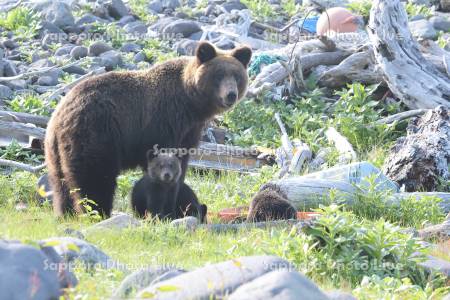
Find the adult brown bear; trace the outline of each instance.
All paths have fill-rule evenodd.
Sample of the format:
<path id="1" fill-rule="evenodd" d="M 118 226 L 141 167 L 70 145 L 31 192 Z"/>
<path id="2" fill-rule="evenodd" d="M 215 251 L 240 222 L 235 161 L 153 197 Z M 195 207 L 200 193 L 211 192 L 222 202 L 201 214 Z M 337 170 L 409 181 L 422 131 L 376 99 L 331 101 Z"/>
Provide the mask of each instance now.
<path id="1" fill-rule="evenodd" d="M 210 44 L 203 41 L 197 48 L 195 56 L 175 59 L 142 71 L 112 72 L 86 80 L 75 86 L 58 105 L 49 122 L 45 142 L 45 152 L 50 181 L 54 194 L 54 211 L 59 216 L 72 211 L 79 213 L 84 210 L 79 200 L 87 198 L 96 202 L 98 211 L 104 216 L 110 216 L 117 177 L 120 171 L 140 166 L 146 168 L 146 151 L 157 145 L 161 148 L 184 148 L 189 149 L 197 146 L 203 126 L 208 119 L 231 108 L 235 103 L 245 95 L 248 81 L 246 68 L 251 58 L 251 48 L 243 47 L 226 52 L 220 51 Z M 188 161 L 188 154 L 182 157 L 182 173 L 179 183 L 183 183 Z M 175 213 L 178 188 L 175 188 L 169 215 Z"/>

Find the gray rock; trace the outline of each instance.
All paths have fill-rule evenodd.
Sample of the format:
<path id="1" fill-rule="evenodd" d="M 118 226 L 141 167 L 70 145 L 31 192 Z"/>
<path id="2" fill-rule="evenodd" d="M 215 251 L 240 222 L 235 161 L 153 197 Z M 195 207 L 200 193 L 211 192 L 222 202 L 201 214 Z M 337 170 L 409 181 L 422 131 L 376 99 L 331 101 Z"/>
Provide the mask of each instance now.
<path id="1" fill-rule="evenodd" d="M 136 18 L 132 15 L 128 15 L 123 17 L 116 23 L 120 26 L 123 26 L 129 23 L 136 21 Z"/>
<path id="2" fill-rule="evenodd" d="M 4 76 L 9 77 L 16 76 L 18 74 L 17 71 L 16 66 L 10 61 L 4 61 L 3 70 L 3 72 Z"/>
<path id="3" fill-rule="evenodd" d="M 241 10 L 248 9 L 246 5 L 242 3 L 238 0 L 232 0 L 230 1 L 225 2 L 227 3 L 222 4 L 222 6 L 227 12 L 231 12 L 233 10 Z"/>
<path id="4" fill-rule="evenodd" d="M 76 65 L 72 65 L 72 66 L 67 67 L 62 70 L 70 74 L 74 74 L 83 75 L 87 73 L 81 66 Z"/>
<path id="5" fill-rule="evenodd" d="M 140 21 L 136 21 L 129 23 L 124 26 L 124 30 L 128 33 L 130 33 L 145 34 L 147 31 L 147 25 Z"/>
<path id="6" fill-rule="evenodd" d="M 136 63 L 142 62 L 146 60 L 146 56 L 144 52 L 142 51 L 139 52 L 135 54 L 133 58 L 133 62 Z"/>
<path id="7" fill-rule="evenodd" d="M 115 50 L 111 50 L 106 52 L 105 52 L 100 55 L 101 60 L 100 65 L 104 67 L 108 71 L 109 71 L 121 65 L 122 63 L 122 57 L 121 53 Z"/>
<path id="8" fill-rule="evenodd" d="M 450 12 L 450 0 L 440 0 L 439 7 L 440 10 L 444 12 Z"/>
<path id="9" fill-rule="evenodd" d="M 421 14 L 417 14 L 419 15 L 412 16 L 410 19 L 410 21 L 415 21 L 425 19 L 427 18 L 423 15 Z"/>
<path id="10" fill-rule="evenodd" d="M 81 18 L 77 20 L 75 24 L 76 26 L 80 26 L 90 24 L 97 22 L 102 23 L 106 23 L 107 21 L 94 15 L 90 13 L 84 14 Z"/>
<path id="11" fill-rule="evenodd" d="M 37 83 L 38 85 L 45 86 L 55 86 L 58 82 L 58 80 L 51 76 L 42 76 L 38 78 Z"/>
<path id="12" fill-rule="evenodd" d="M 179 55 L 186 55 L 191 56 L 195 54 L 195 51 L 199 43 L 199 42 L 194 40 L 188 39 L 182 39 L 174 45 L 174 47 L 176 51 Z"/>
<path id="13" fill-rule="evenodd" d="M 64 234 L 68 235 L 69 236 L 74 237 L 78 239 L 84 240 L 86 239 L 84 235 L 79 231 L 71 228 L 68 228 L 64 229 Z"/>
<path id="14" fill-rule="evenodd" d="M 226 50 L 234 49 L 235 47 L 235 43 L 230 39 L 226 37 L 221 37 L 220 40 L 214 43 L 215 45 L 216 46 L 221 49 Z"/>
<path id="15" fill-rule="evenodd" d="M 158 14 L 162 12 L 163 10 L 163 6 L 160 0 L 153 0 L 155 1 L 151 1 L 147 6 L 147 9 L 152 12 Z"/>
<path id="16" fill-rule="evenodd" d="M 446 295 L 443 299 L 444 300 L 450 300 L 450 294 Z"/>
<path id="17" fill-rule="evenodd" d="M 4 85 L 0 85 L 0 100 L 10 99 L 12 97 L 13 93 L 13 91 L 9 87 Z"/>
<path id="18" fill-rule="evenodd" d="M 191 216 L 187 216 L 187 217 L 171 221 L 171 225 L 177 228 L 183 228 L 187 230 L 195 230 L 197 227 L 199 223 L 198 219 L 195 217 Z"/>
<path id="19" fill-rule="evenodd" d="M 30 66 L 31 67 L 34 69 L 38 69 L 52 67 L 55 65 L 52 61 L 46 58 L 42 58 L 44 59 L 40 59 L 35 62 L 31 63 Z"/>
<path id="20" fill-rule="evenodd" d="M 418 264 L 423 267 L 425 269 L 431 272 L 436 272 L 436 271 L 444 273 L 447 277 L 448 278 L 450 278 L 450 262 L 445 260 L 428 255 L 427 261 L 421 262 Z"/>
<path id="21" fill-rule="evenodd" d="M 41 26 L 40 32 L 41 32 L 40 36 L 45 36 L 45 35 L 50 33 L 59 34 L 64 34 L 64 31 L 52 23 L 44 20 L 42 20 L 40 24 Z"/>
<path id="22" fill-rule="evenodd" d="M 57 56 L 61 56 L 65 55 L 70 54 L 71 51 L 75 46 L 71 44 L 69 44 L 61 47 L 56 50 L 54 55 Z"/>
<path id="23" fill-rule="evenodd" d="M 310 6 L 322 9 L 326 8 L 335 7 L 346 7 L 349 2 L 348 0 L 306 0 L 302 3 L 306 6 Z"/>
<path id="24" fill-rule="evenodd" d="M 105 52 L 113 50 L 114 48 L 108 44 L 102 41 L 96 41 L 89 46 L 88 52 L 89 56 L 98 56 Z"/>
<path id="25" fill-rule="evenodd" d="M 173 22 L 172 22 L 166 26 L 164 28 L 162 32 L 164 36 L 164 38 L 169 39 L 175 39 L 184 37 L 184 38 L 188 37 L 194 33 L 202 30 L 201 29 L 201 28 L 197 22 L 189 20 L 177 20 Z"/>
<path id="26" fill-rule="evenodd" d="M 430 0 L 408 0 L 408 2 L 416 5 L 420 5 L 431 6 Z"/>
<path id="27" fill-rule="evenodd" d="M 435 16 L 429 19 L 429 20 L 432 25 L 436 30 L 443 31 L 445 32 L 450 31 L 450 20 L 446 18 L 439 16 Z"/>
<path id="28" fill-rule="evenodd" d="M 185 270 L 177 269 L 172 269 L 154 279 L 150 284 L 151 285 L 153 285 L 162 281 L 168 280 L 175 277 L 185 273 L 187 272 Z"/>
<path id="29" fill-rule="evenodd" d="M 52 33 L 46 33 L 42 40 L 42 44 L 44 49 L 48 49 L 48 47 L 45 47 L 53 44 L 59 43 L 61 42 L 60 37 L 59 35 L 56 35 Z"/>
<path id="30" fill-rule="evenodd" d="M 27 82 L 23 79 L 18 79 L 14 80 L 8 80 L 10 81 L 3 83 L 12 89 L 15 90 L 22 90 L 26 88 L 27 86 Z"/>
<path id="31" fill-rule="evenodd" d="M 89 230 L 98 229 L 121 229 L 130 228 L 141 226 L 141 222 L 133 217 L 127 214 L 123 213 L 120 213 L 116 214 L 110 218 L 100 222 L 90 227 Z"/>
<path id="32" fill-rule="evenodd" d="M 167 8 L 175 10 L 177 8 L 181 6 L 181 4 L 179 0 L 162 0 L 162 5 L 164 9 L 168 9 Z"/>
<path id="33" fill-rule="evenodd" d="M 101 268 L 109 269 L 114 268 L 123 269 L 123 266 L 113 260 L 105 253 L 93 245 L 83 240 L 72 237 L 56 237 L 39 241 L 42 246 L 52 247 L 62 258 L 69 265 L 77 260 L 84 264 L 85 267 L 90 268 L 103 267 Z"/>
<path id="34" fill-rule="evenodd" d="M 70 52 L 70 56 L 74 59 L 78 60 L 78 59 L 86 57 L 88 54 L 88 48 L 83 46 L 75 46 Z"/>
<path id="35" fill-rule="evenodd" d="M 178 270 L 173 268 L 167 267 L 159 267 L 155 268 L 147 268 L 135 271 L 124 278 L 117 289 L 113 293 L 112 299 L 123 299 L 130 296 L 134 292 L 138 291 L 148 286 L 158 278 L 171 271 L 175 271 Z"/>
<path id="36" fill-rule="evenodd" d="M 429 21 L 425 20 L 419 20 L 415 21 L 409 22 L 409 26 L 412 34 L 415 37 L 419 39 L 433 39 L 437 38 L 437 33 L 433 26 Z"/>
<path id="37" fill-rule="evenodd" d="M 62 289 L 77 284 L 76 278 L 68 271 L 62 267 L 60 259 L 51 249 L 42 250 L 30 245 L 25 245 L 18 242 L 0 240 L 0 282 L 1 298 L 10 300 L 29 299 L 58 299 L 62 294 Z"/>
<path id="38" fill-rule="evenodd" d="M 142 50 L 142 47 L 139 45 L 135 43 L 126 43 L 121 46 L 120 51 L 128 53 L 133 52 L 137 53 L 138 52 Z"/>
<path id="39" fill-rule="evenodd" d="M 219 298 L 230 293 L 243 284 L 274 270 L 279 270 L 294 267 L 288 262 L 280 258 L 273 256 L 253 256 L 249 257 L 243 257 L 227 261 L 221 263 L 213 264 L 182 274 L 170 279 L 162 281 L 143 290 L 138 293 L 138 297 L 143 296 L 147 293 L 155 294 L 158 299 L 209 299 L 213 297 Z M 159 287 L 167 286 L 176 287 L 175 291 L 160 292 Z"/>
<path id="40" fill-rule="evenodd" d="M 108 10 L 108 14 L 112 17 L 116 19 L 119 19 L 129 14 L 128 9 L 125 5 L 122 0 L 110 0 L 112 1 L 108 1 L 106 4 Z"/>
<path id="41" fill-rule="evenodd" d="M 5 47 L 9 49 L 14 49 L 18 47 L 18 44 L 14 41 L 10 39 L 8 39 L 4 41 L 3 40 L 2 45 Z"/>
<path id="42" fill-rule="evenodd" d="M 306 300 L 328 300 L 327 296 L 311 281 L 303 275 L 294 270 L 276 270 L 263 275 L 239 287 L 235 292 L 230 295 L 229 300 L 263 300 L 268 299 L 291 300 L 295 300 L 299 299 Z"/>
<path id="43" fill-rule="evenodd" d="M 330 300 L 358 300 L 354 296 L 349 293 L 344 292 L 337 290 L 333 291 L 330 291 L 326 292 L 326 294 Z"/>
<path id="44" fill-rule="evenodd" d="M 179 19 L 172 17 L 165 17 L 160 19 L 157 22 L 150 26 L 150 29 L 153 31 L 160 33 L 164 30 L 163 29 L 171 23 Z"/>
<path id="45" fill-rule="evenodd" d="M 75 24 L 74 17 L 73 17 L 71 9 L 69 5 L 62 1 L 52 1 L 52 5 L 46 9 L 45 14 L 45 19 L 49 22 L 60 28 L 64 28 L 68 26 L 74 26 Z"/>

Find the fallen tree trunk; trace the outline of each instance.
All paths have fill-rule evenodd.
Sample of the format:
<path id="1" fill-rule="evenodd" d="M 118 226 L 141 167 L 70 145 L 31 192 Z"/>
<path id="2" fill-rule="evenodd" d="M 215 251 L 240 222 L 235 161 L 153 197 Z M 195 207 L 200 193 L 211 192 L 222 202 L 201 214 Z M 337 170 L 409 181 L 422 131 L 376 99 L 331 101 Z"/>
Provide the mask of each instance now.
<path id="1" fill-rule="evenodd" d="M 7 160 L 3 159 L 0 159 L 0 166 L 4 166 L 8 167 L 15 168 L 33 173 L 36 173 L 45 168 L 45 167 L 47 165 L 43 164 L 37 166 L 33 166 L 18 162 L 14 161 Z"/>
<path id="2" fill-rule="evenodd" d="M 439 185 L 441 180 L 446 180 L 450 179 L 448 165 L 450 161 L 450 119 L 448 111 L 445 107 L 441 106 L 433 110 L 429 110 L 426 114 L 411 121 L 407 129 L 407 135 L 398 139 L 383 167 L 385 175 L 400 185 L 404 185 L 406 191 L 435 191 Z"/>
<path id="3" fill-rule="evenodd" d="M 434 65 L 426 60 L 419 50 L 419 45 L 414 39 L 408 27 L 408 20 L 406 12 L 402 4 L 399 0 L 374 0 L 373 2 L 368 29 L 370 39 L 372 43 L 375 55 L 378 65 L 382 70 L 388 85 L 392 92 L 406 104 L 410 109 L 425 108 L 433 108 L 440 105 L 450 107 L 450 82 L 447 76 L 438 71 Z"/>

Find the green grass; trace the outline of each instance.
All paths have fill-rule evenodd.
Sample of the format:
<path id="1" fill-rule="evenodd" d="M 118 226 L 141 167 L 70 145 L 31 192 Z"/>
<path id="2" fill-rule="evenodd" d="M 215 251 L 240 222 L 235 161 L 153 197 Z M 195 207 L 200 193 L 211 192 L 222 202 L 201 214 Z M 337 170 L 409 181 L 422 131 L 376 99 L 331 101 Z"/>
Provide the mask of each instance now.
<path id="1" fill-rule="evenodd" d="M 420 256 L 411 259 L 411 254 L 424 248 L 414 238 L 402 232 L 401 228 L 380 218 L 371 221 L 349 211 L 343 211 L 342 207 L 330 206 L 321 209 L 322 216 L 317 223 L 305 229 L 304 233 L 290 228 L 277 228 L 269 230 L 250 229 L 232 233 L 213 233 L 202 229 L 192 232 L 174 228 L 161 221 L 148 221 L 141 227 L 122 230 L 89 231 L 85 233 L 87 241 L 92 243 L 116 260 L 128 265 L 130 271 L 148 266 L 169 265 L 189 269 L 242 256 L 266 254 L 278 255 L 288 260 L 325 290 L 338 288 L 359 293 L 367 291 L 368 295 L 377 295 L 384 286 L 383 278 L 394 278 L 397 288 L 391 292 L 393 296 L 400 289 L 417 290 L 418 299 L 434 299 L 430 295 L 438 292 L 443 283 L 440 277 L 428 277 L 416 267 L 415 262 Z M 64 229 L 84 230 L 96 221 L 87 217 L 56 219 L 53 215 L 50 205 L 38 206 L 36 202 L 36 175 L 16 171 L 10 175 L 0 175 L 0 237 L 6 239 L 18 239 L 26 242 L 64 235 Z M 275 173 L 275 169 L 267 168 L 259 175 L 248 175 L 229 172 L 222 173 L 190 171 L 187 180 L 212 213 L 225 207 L 247 205 L 260 184 L 269 180 Z M 110 296 L 126 274 L 120 271 L 97 269 L 89 272 L 80 266 L 74 270 L 80 282 L 78 286 L 68 291 L 71 299 L 100 299 Z M 128 196 L 135 180 L 139 178 L 141 172 L 135 171 L 121 175 L 115 201 L 115 208 L 122 211 L 129 211 Z M 396 264 L 401 267 L 393 270 L 385 268 L 371 268 L 362 270 L 354 267 L 356 262 L 360 265 L 376 266 L 375 262 Z M 28 202 L 30 207 L 25 211 L 17 211 L 13 208 L 17 202 Z M 370 284 L 366 284 L 365 277 L 374 275 L 381 280 L 371 279 Z M 413 211 L 418 206 L 414 203 L 406 208 Z"/>

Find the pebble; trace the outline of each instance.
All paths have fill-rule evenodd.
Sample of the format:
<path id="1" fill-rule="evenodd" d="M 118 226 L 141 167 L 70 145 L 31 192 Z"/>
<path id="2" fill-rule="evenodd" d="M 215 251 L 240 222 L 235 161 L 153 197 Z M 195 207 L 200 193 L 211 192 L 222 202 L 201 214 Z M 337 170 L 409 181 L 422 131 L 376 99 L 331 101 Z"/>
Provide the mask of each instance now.
<path id="1" fill-rule="evenodd" d="M 89 56 L 98 56 L 105 52 L 113 50 L 114 48 L 108 44 L 102 41 L 96 41 L 89 46 L 88 53 Z"/>
<path id="2" fill-rule="evenodd" d="M 74 59 L 78 60 L 78 59 L 86 57 L 88 55 L 88 51 L 89 51 L 87 47 L 81 46 L 77 46 L 73 48 L 72 49 L 70 52 L 70 56 Z"/>

